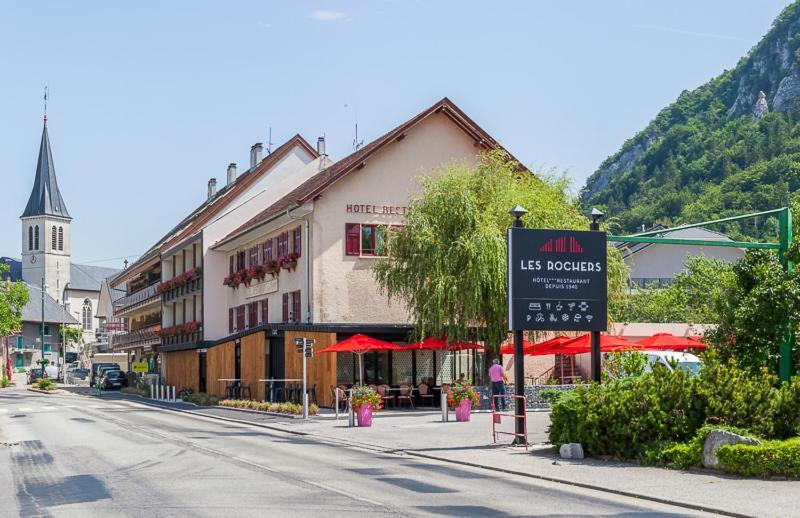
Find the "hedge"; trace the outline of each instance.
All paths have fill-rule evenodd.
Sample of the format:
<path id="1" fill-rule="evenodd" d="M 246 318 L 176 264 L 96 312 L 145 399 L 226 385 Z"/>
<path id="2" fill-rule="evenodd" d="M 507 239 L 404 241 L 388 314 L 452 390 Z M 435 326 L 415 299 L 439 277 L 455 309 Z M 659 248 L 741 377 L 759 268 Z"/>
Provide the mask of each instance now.
<path id="1" fill-rule="evenodd" d="M 759 446 L 742 444 L 722 446 L 715 452 L 720 461 L 720 465 L 725 472 L 745 476 L 765 478 L 775 476 L 783 476 L 795 478 L 800 478 L 800 437 L 782 441 L 768 441 Z"/>

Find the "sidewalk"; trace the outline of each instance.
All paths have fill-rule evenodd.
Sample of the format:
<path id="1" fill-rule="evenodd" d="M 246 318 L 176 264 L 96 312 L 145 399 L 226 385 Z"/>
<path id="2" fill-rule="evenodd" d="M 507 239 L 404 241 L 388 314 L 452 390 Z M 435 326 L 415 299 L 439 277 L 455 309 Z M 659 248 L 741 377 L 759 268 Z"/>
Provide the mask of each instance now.
<path id="1" fill-rule="evenodd" d="M 136 397 L 106 393 L 103 398 L 124 398 L 216 418 L 230 419 L 294 433 L 303 433 L 326 440 L 388 452 L 426 457 L 529 476 L 683 505 L 693 508 L 737 516 L 779 517 L 800 516 L 800 481 L 769 481 L 735 478 L 719 473 L 703 471 L 678 471 L 596 459 L 570 461 L 560 459 L 554 450 L 546 444 L 549 414 L 542 412 L 528 412 L 529 450 L 507 446 L 512 436 L 501 436 L 497 445 L 492 442 L 491 413 L 474 413 L 469 423 L 458 423 L 451 412 L 450 422 L 443 423 L 439 412 L 383 412 L 375 415 L 372 428 L 349 428 L 346 413 L 337 421 L 328 413 L 306 420 L 217 407 L 199 407 L 182 403 L 172 404 L 156 403 Z M 509 430 L 513 423 L 504 419 L 500 429 Z"/>

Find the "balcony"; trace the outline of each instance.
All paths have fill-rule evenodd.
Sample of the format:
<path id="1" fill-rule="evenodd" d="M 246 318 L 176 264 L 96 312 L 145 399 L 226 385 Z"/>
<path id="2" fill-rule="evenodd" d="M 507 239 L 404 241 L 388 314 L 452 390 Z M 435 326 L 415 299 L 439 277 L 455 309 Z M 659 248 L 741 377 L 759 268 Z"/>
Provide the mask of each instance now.
<path id="1" fill-rule="evenodd" d="M 166 290 L 162 292 L 163 301 L 166 302 L 178 299 L 201 292 L 202 286 L 202 278 L 197 278 L 180 285 Z"/>
<path id="2" fill-rule="evenodd" d="M 186 344 L 192 343 L 196 343 L 202 340 L 202 331 L 197 331 L 192 333 L 172 335 L 163 337 L 162 340 L 162 345 L 167 346 Z"/>
<path id="3" fill-rule="evenodd" d="M 160 302 L 160 296 L 157 291 L 157 285 L 154 284 L 124 297 L 118 300 L 115 304 L 115 317 L 123 316 L 132 310 L 141 308 L 155 303 Z"/>
<path id="4" fill-rule="evenodd" d="M 119 333 L 112 335 L 112 348 L 116 351 L 125 350 L 137 347 L 158 345 L 161 339 L 158 334 L 159 328 L 157 325 L 156 327 L 147 328 L 123 333 Z"/>

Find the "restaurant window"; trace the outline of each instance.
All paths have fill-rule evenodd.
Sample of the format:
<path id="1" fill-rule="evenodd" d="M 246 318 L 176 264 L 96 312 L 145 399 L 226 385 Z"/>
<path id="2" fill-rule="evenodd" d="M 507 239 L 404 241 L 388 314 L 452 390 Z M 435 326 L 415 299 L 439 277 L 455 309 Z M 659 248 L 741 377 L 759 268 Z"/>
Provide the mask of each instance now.
<path id="1" fill-rule="evenodd" d="M 245 309 L 245 305 L 239 305 L 236 309 L 236 331 L 241 331 L 245 329 L 245 317 L 246 313 Z"/>
<path id="2" fill-rule="evenodd" d="M 234 331 L 234 308 L 229 308 L 228 313 L 228 330 L 231 335 Z"/>
<path id="3" fill-rule="evenodd" d="M 249 249 L 249 263 L 248 267 L 251 268 L 257 265 L 258 263 L 258 246 L 254 246 Z"/>
<path id="4" fill-rule="evenodd" d="M 388 383 L 388 352 L 376 352 L 364 354 L 364 384 L 381 384 Z"/>
<path id="5" fill-rule="evenodd" d="M 298 256 L 301 255 L 302 245 L 302 235 L 301 226 L 297 226 L 292 232 L 293 252 L 297 254 Z"/>
<path id="6" fill-rule="evenodd" d="M 412 371 L 413 363 L 412 359 L 413 351 L 392 351 L 392 372 L 391 383 L 396 384 L 403 383 L 414 384 L 414 380 L 412 378 Z"/>
<path id="7" fill-rule="evenodd" d="M 273 240 L 270 238 L 265 241 L 262 246 L 263 248 L 262 254 L 264 265 L 269 261 L 274 260 L 273 253 Z"/>
<path id="8" fill-rule="evenodd" d="M 387 232 L 389 227 L 386 225 L 347 223 L 346 227 L 345 246 L 347 255 L 376 256 L 385 256 L 386 252 Z"/>
<path id="9" fill-rule="evenodd" d="M 351 353 L 336 353 L 337 385 L 342 384 L 349 385 L 353 383 L 356 376 L 355 370 L 357 363 L 355 359 L 355 355 Z"/>
<path id="10" fill-rule="evenodd" d="M 264 299 L 260 301 L 261 324 L 265 324 L 269 322 L 268 315 L 268 299 Z"/>
<path id="11" fill-rule="evenodd" d="M 248 308 L 248 328 L 252 328 L 258 326 L 258 302 L 251 302 L 247 304 Z"/>
<path id="12" fill-rule="evenodd" d="M 435 351 L 437 371 L 436 384 L 440 385 L 443 383 L 451 383 L 453 380 L 453 355 L 446 351 Z"/>
<path id="13" fill-rule="evenodd" d="M 425 383 L 431 386 L 435 386 L 434 369 L 434 351 L 430 350 L 419 350 L 415 352 L 416 356 L 416 375 L 415 384 Z"/>

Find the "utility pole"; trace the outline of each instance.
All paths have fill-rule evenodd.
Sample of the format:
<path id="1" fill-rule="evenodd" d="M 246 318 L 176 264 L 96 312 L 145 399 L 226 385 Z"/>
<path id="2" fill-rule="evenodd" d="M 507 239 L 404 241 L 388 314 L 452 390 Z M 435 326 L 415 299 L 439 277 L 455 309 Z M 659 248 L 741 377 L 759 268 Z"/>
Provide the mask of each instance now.
<path id="1" fill-rule="evenodd" d="M 44 373 L 45 363 L 44 349 L 45 323 L 45 279 L 46 278 L 42 277 L 41 282 L 41 325 L 40 329 L 41 349 L 41 364 Z"/>

